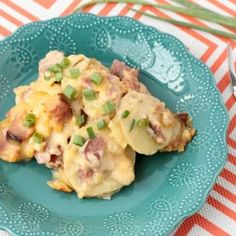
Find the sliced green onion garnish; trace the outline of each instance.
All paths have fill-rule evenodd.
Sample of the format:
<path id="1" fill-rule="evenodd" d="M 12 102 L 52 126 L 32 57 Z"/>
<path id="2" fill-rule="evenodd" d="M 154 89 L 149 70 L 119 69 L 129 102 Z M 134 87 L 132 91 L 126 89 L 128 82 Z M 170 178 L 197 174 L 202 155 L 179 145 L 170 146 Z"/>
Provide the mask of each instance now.
<path id="1" fill-rule="evenodd" d="M 83 145 L 85 142 L 85 138 L 82 136 L 78 135 L 74 135 L 73 140 L 72 139 L 73 144 L 80 146 L 84 146 Z"/>
<path id="2" fill-rule="evenodd" d="M 137 124 L 136 122 L 137 126 L 142 127 L 146 127 L 150 124 L 149 123 L 148 119 L 139 119 L 138 121 L 137 119 Z"/>
<path id="3" fill-rule="evenodd" d="M 85 116 L 83 115 L 79 115 L 76 119 L 76 123 L 79 127 L 80 126 L 85 123 Z"/>
<path id="4" fill-rule="evenodd" d="M 121 115 L 122 118 L 125 118 L 129 116 L 130 112 L 127 110 L 125 110 Z"/>
<path id="5" fill-rule="evenodd" d="M 63 76 L 61 72 L 59 72 L 55 74 L 55 78 L 56 82 L 61 82 L 63 78 Z"/>
<path id="6" fill-rule="evenodd" d="M 110 101 L 106 102 L 103 106 L 103 108 L 104 114 L 108 114 L 114 112 L 116 109 L 116 107 L 114 103 Z"/>
<path id="7" fill-rule="evenodd" d="M 80 74 L 80 70 L 77 68 L 73 68 L 71 69 L 70 70 L 70 75 L 72 79 L 76 79 L 79 78 Z"/>
<path id="8" fill-rule="evenodd" d="M 42 143 L 43 141 L 43 136 L 40 134 L 35 132 L 32 137 L 33 137 L 33 141 L 38 144 Z"/>
<path id="9" fill-rule="evenodd" d="M 61 66 L 58 64 L 56 64 L 48 68 L 49 72 L 56 73 L 63 71 L 62 70 Z"/>
<path id="10" fill-rule="evenodd" d="M 97 85 L 101 84 L 101 83 L 103 79 L 102 77 L 99 73 L 95 72 L 90 76 L 91 81 L 95 84 Z"/>
<path id="11" fill-rule="evenodd" d="M 92 127 L 88 127 L 86 130 L 90 139 L 94 139 L 96 136 Z"/>
<path id="12" fill-rule="evenodd" d="M 68 68 L 70 66 L 71 62 L 68 58 L 65 57 L 62 61 L 61 60 L 60 66 L 64 69 Z"/>
<path id="13" fill-rule="evenodd" d="M 32 113 L 28 113 L 26 116 L 24 121 L 23 124 L 25 127 L 31 127 L 35 124 L 36 118 L 34 114 Z"/>
<path id="14" fill-rule="evenodd" d="M 132 131 L 134 127 L 136 122 L 135 119 L 132 119 L 130 125 L 129 132 Z"/>
<path id="15" fill-rule="evenodd" d="M 70 85 L 68 85 L 64 90 L 64 92 L 63 92 L 66 97 L 70 99 L 74 99 L 76 95 L 77 92 L 75 88 Z"/>
<path id="16" fill-rule="evenodd" d="M 84 96 L 86 100 L 91 101 L 95 99 L 96 99 L 96 94 L 93 89 L 85 88 L 83 91 L 83 96 Z"/>
<path id="17" fill-rule="evenodd" d="M 46 81 L 50 80 L 52 76 L 51 72 L 47 71 L 44 73 L 44 78 Z"/>
<path id="18" fill-rule="evenodd" d="M 101 120 L 97 122 L 97 128 L 100 130 L 106 127 L 106 123 L 105 120 Z"/>

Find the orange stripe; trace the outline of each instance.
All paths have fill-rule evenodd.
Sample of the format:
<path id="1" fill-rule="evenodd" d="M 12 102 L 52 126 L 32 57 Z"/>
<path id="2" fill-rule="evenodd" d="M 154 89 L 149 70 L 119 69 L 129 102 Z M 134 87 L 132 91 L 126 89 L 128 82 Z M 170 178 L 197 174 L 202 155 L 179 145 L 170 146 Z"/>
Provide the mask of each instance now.
<path id="1" fill-rule="evenodd" d="M 222 213 L 226 215 L 230 218 L 234 220 L 236 220 L 236 212 L 227 207 L 217 200 L 211 196 L 209 196 L 207 200 L 207 202 L 215 208 L 222 212 Z"/>
<path id="2" fill-rule="evenodd" d="M 236 11 L 235 11 L 223 4 L 216 0 L 208 0 L 210 3 L 216 6 L 220 9 L 232 15 L 232 16 L 236 16 Z"/>
<path id="3" fill-rule="evenodd" d="M 40 19 L 38 18 L 22 8 L 17 5 L 11 1 L 7 0 L 2 0 L 0 1 L 12 8 L 19 13 L 23 15 L 32 21 L 37 21 Z"/>
<path id="4" fill-rule="evenodd" d="M 227 169 L 224 168 L 220 175 L 220 176 L 224 178 L 229 182 L 230 182 L 234 185 L 236 185 L 236 175 L 232 172 Z"/>
<path id="5" fill-rule="evenodd" d="M 223 93 L 223 92 L 228 85 L 230 84 L 230 79 L 229 74 L 227 71 L 226 73 L 220 81 L 218 82 L 217 86 L 221 93 Z"/>
<path id="6" fill-rule="evenodd" d="M 183 223 L 175 233 L 174 236 L 187 236 L 189 232 L 195 224 L 197 224 L 211 234 L 215 236 L 230 236 L 230 235 L 216 225 L 211 222 L 204 217 L 197 213 L 197 214 L 194 215 L 186 219 Z"/>
<path id="7" fill-rule="evenodd" d="M 89 6 L 83 9 L 82 11 L 85 12 L 90 12 L 91 10 L 95 5 L 90 5 L 92 6 Z"/>
<path id="8" fill-rule="evenodd" d="M 236 156 L 235 156 L 231 154 L 228 155 L 228 160 L 234 165 L 236 165 Z"/>
<path id="9" fill-rule="evenodd" d="M 7 36 L 11 34 L 11 32 L 5 28 L 0 25 L 0 34 L 4 36 Z"/>
<path id="10" fill-rule="evenodd" d="M 61 14 L 61 16 L 65 16 L 73 12 L 74 9 L 78 6 L 81 1 L 82 0 L 74 0 Z"/>
<path id="11" fill-rule="evenodd" d="M 228 130 L 228 135 L 230 135 L 235 128 L 236 126 L 236 115 L 234 115 L 230 121 L 229 123 Z"/>
<path id="12" fill-rule="evenodd" d="M 228 110 L 230 110 L 232 107 L 236 102 L 236 99 L 232 94 L 225 104 Z"/>
<path id="13" fill-rule="evenodd" d="M 228 145 L 233 148 L 236 149 L 236 141 L 234 140 L 230 137 L 228 137 L 227 140 Z"/>
<path id="14" fill-rule="evenodd" d="M 104 7 L 98 14 L 104 16 L 108 15 L 109 13 L 117 4 L 113 3 L 107 3 Z"/>
<path id="15" fill-rule="evenodd" d="M 49 9 L 50 8 L 55 4 L 57 0 L 45 0 L 47 1 L 43 0 L 34 0 L 35 2 L 41 5 L 45 8 Z"/>
<path id="16" fill-rule="evenodd" d="M 120 16 L 124 16 L 129 12 L 129 8 L 130 8 L 135 4 L 126 4 L 126 5 L 119 13 Z"/>
<path id="17" fill-rule="evenodd" d="M 0 15 L 5 18 L 12 23 L 19 27 L 19 26 L 23 25 L 23 23 L 17 19 L 10 15 L 4 11 L 0 9 Z"/>
<path id="18" fill-rule="evenodd" d="M 216 183 L 213 188 L 213 189 L 221 195 L 228 199 L 229 200 L 234 203 L 236 203 L 236 195 L 232 193 L 222 186 Z"/>
<path id="19" fill-rule="evenodd" d="M 227 52 L 226 47 L 221 54 L 214 63 L 211 67 L 212 72 L 215 73 L 217 70 L 226 59 L 227 57 Z"/>
<path id="20" fill-rule="evenodd" d="M 234 4 L 236 4 L 236 0 L 228 0 Z"/>

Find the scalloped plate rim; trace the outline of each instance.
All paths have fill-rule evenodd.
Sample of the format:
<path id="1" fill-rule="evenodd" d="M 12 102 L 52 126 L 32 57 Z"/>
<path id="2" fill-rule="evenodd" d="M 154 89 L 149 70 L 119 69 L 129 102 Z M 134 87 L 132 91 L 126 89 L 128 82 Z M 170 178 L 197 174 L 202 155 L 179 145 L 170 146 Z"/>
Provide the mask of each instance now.
<path id="1" fill-rule="evenodd" d="M 226 122 L 223 132 L 224 130 L 224 137 L 226 149 L 227 150 L 226 154 L 224 158 L 224 162 L 218 167 L 218 169 L 212 179 L 212 180 L 207 189 L 203 195 L 202 199 L 198 207 L 190 212 L 178 217 L 174 222 L 172 228 L 171 228 L 167 231 L 166 232 L 167 235 L 173 231 L 177 226 L 187 218 L 198 212 L 203 206 L 216 180 L 220 173 L 223 169 L 227 161 L 228 146 L 227 143 L 227 131 L 229 123 L 229 114 L 226 108 L 221 95 L 216 85 L 216 82 L 213 74 L 207 65 L 200 60 L 187 50 L 186 46 L 183 43 L 183 42 L 176 37 L 168 33 L 162 31 L 152 26 L 148 25 L 130 17 L 126 16 L 100 16 L 90 13 L 75 13 L 70 15 L 61 17 L 57 17 L 46 20 L 27 23 L 17 29 L 10 35 L 1 40 L 0 39 L 0 44 L 5 43 L 9 46 L 8 41 L 12 39 L 17 32 L 21 29 L 26 26 L 30 27 L 30 26 L 35 24 L 36 23 L 40 23 L 44 24 L 50 22 L 52 22 L 56 20 L 60 20 L 69 18 L 74 15 L 90 15 L 96 18 L 113 18 L 122 19 L 126 18 L 135 22 L 139 25 L 143 26 L 144 27 L 148 27 L 152 29 L 160 32 L 165 35 L 168 35 L 178 41 L 183 47 L 188 57 L 192 57 L 200 62 L 201 66 L 206 66 L 206 67 L 208 71 L 211 76 L 212 83 L 214 88 L 217 92 L 218 97 L 218 101 L 221 107 L 223 108 L 226 115 Z M 0 225 L 0 229 L 3 229 L 14 235 L 14 233 L 9 229 L 5 226 Z"/>

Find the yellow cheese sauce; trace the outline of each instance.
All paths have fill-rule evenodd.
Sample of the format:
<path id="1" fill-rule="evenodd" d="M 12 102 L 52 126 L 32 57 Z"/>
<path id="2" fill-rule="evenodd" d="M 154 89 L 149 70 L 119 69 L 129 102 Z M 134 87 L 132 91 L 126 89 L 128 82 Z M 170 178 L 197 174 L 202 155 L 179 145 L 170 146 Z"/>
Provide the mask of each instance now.
<path id="1" fill-rule="evenodd" d="M 75 191 L 79 198 L 90 197 L 109 198 L 123 187 L 132 183 L 135 178 L 134 170 L 136 153 L 151 155 L 157 152 L 184 151 L 185 147 L 195 134 L 195 130 L 192 126 L 191 119 L 187 113 L 175 114 L 168 109 L 163 102 L 152 96 L 145 86 L 138 79 L 138 70 L 129 67 L 122 62 L 115 60 L 110 68 L 107 68 L 95 59 L 90 59 L 83 55 L 72 55 L 65 57 L 63 53 L 58 51 L 51 51 L 39 62 L 39 78 L 27 86 L 20 86 L 14 89 L 16 96 L 16 105 L 9 110 L 4 120 L 0 122 L 0 158 L 5 161 L 14 162 L 35 158 L 38 164 L 44 164 L 53 171 L 52 180 L 47 183 L 51 188 L 61 191 L 70 192 Z"/>

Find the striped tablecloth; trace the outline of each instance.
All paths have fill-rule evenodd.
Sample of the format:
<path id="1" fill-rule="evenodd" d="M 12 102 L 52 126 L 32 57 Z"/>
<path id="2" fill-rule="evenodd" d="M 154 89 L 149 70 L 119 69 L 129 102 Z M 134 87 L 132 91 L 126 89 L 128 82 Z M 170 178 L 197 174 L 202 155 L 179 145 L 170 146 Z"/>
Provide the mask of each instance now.
<path id="1" fill-rule="evenodd" d="M 175 26 L 145 17 L 130 11 L 125 4 L 102 4 L 97 6 L 87 8 L 86 11 L 100 15 L 124 15 L 132 17 L 147 24 L 169 33 L 180 39 L 190 50 L 194 55 L 208 65 L 215 76 L 216 82 L 230 115 L 230 122 L 228 132 L 228 143 L 229 151 L 227 164 L 217 180 L 203 208 L 196 214 L 184 221 L 172 234 L 178 236 L 190 235 L 193 236 L 205 236 L 209 235 L 224 236 L 229 235 L 236 236 L 236 99 L 233 97 L 231 89 L 227 63 L 227 46 L 229 40 L 190 29 Z M 64 16 L 73 12 L 79 4 L 87 1 L 75 0 L 0 0 L 0 39 L 2 39 L 10 34 L 23 24 L 33 21 L 43 20 L 59 16 Z M 236 17 L 236 0 L 194 0 L 199 4 L 210 9 L 223 14 Z M 222 29 L 227 30 L 223 27 L 202 21 L 166 11 L 159 10 L 148 7 L 135 6 L 136 9 L 140 9 L 158 15 L 186 21 L 201 25 L 215 26 Z M 236 42 L 230 41 L 234 49 L 236 55 Z M 158 0 L 155 2 L 164 3 L 168 3 L 168 0 Z M 0 232 L 0 236 L 7 235 Z"/>

